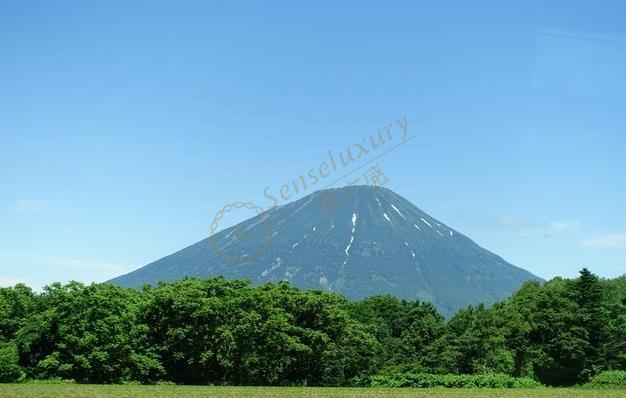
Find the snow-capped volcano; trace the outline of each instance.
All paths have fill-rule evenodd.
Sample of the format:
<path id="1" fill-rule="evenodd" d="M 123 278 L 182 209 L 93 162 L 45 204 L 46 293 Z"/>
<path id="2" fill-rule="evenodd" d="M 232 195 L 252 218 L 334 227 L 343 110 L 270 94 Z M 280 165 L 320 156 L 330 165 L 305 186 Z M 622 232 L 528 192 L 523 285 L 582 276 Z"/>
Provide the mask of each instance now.
<path id="1" fill-rule="evenodd" d="M 507 297 L 525 281 L 540 279 L 522 269 L 513 266 L 494 254 L 480 247 L 464 235 L 435 219 L 389 189 L 378 187 L 359 186 L 319 191 L 301 199 L 263 213 L 128 274 L 110 281 L 123 286 L 138 287 L 142 284 L 176 280 L 186 276 L 201 277 L 223 276 L 227 278 L 249 279 L 256 284 L 286 280 L 300 288 L 323 289 L 343 294 L 352 299 L 358 299 L 377 294 L 388 294 L 407 299 L 420 299 L 432 302 L 445 314 L 449 315 L 461 307 L 482 302 L 488 304 Z"/>

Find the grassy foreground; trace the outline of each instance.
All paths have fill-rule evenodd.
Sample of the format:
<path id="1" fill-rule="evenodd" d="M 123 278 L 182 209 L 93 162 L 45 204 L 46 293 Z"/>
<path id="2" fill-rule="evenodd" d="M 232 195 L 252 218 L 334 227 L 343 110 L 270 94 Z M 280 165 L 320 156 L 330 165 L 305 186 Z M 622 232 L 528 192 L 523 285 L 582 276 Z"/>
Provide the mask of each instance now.
<path id="1" fill-rule="evenodd" d="M 382 398 L 388 397 L 399 398 L 411 397 L 424 398 L 498 398 L 502 397 L 511 398 L 617 398 L 626 397 L 626 390 L 551 389 L 527 389 L 511 390 L 489 389 L 418 389 L 336 388 L 246 387 L 165 386 L 83 385 L 61 384 L 0 384 L 0 398 L 103 398 L 177 398 L 198 397 L 241 398 L 245 397 L 272 398 L 312 397 L 327 398 L 361 397 Z"/>

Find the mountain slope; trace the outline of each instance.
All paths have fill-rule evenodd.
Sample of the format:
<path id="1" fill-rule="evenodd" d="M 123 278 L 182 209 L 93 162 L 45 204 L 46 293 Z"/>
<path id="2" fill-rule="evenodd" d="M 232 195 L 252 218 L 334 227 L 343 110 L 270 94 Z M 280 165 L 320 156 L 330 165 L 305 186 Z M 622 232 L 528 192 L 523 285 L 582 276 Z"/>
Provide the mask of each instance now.
<path id="1" fill-rule="evenodd" d="M 142 284 L 176 280 L 186 276 L 201 277 L 220 276 L 247 279 L 259 284 L 272 281 L 288 280 L 297 287 L 330 290 L 358 299 L 377 294 L 390 294 L 407 299 L 419 298 L 434 303 L 442 313 L 448 315 L 469 304 L 490 303 L 507 297 L 525 281 L 540 279 L 525 270 L 515 267 L 496 255 L 480 247 L 468 238 L 425 213 L 404 198 L 385 188 L 362 186 L 319 191 L 297 201 L 270 210 L 128 274 L 114 279 L 109 282 L 128 287 L 138 287 Z"/>

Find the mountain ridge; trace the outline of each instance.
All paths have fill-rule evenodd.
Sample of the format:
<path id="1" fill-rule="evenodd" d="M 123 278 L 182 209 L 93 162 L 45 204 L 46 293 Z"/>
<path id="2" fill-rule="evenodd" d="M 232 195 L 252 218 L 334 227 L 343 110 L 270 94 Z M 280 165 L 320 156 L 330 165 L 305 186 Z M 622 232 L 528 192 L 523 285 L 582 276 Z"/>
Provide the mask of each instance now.
<path id="1" fill-rule="evenodd" d="M 442 313 L 449 315 L 470 304 L 489 304 L 507 297 L 528 280 L 542 280 L 527 271 L 514 266 L 495 254 L 482 248 L 466 236 L 429 215 L 401 196 L 386 188 L 365 185 L 317 191 L 300 199 L 262 213 L 125 275 L 112 279 L 111 283 L 129 287 L 138 287 L 145 283 L 167 282 L 186 277 L 202 277 L 223 276 L 227 278 L 249 279 L 256 284 L 286 280 L 300 288 L 330 290 L 344 295 L 351 299 L 358 299 L 377 294 L 389 294 L 408 300 L 419 299 L 432 302 Z"/>

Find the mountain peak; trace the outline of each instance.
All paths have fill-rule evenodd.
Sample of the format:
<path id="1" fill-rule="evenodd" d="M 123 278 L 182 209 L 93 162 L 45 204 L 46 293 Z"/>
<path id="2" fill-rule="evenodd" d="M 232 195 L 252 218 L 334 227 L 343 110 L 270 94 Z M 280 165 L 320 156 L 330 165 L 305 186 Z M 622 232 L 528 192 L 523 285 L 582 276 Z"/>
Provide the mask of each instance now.
<path id="1" fill-rule="evenodd" d="M 352 186 L 317 191 L 301 199 L 269 210 L 162 259 L 110 282 L 126 286 L 137 287 L 145 283 L 176 280 L 186 276 L 199 277 L 224 276 L 228 278 L 250 279 L 254 284 L 286 280 L 298 287 L 335 291 L 353 299 L 359 299 L 376 294 L 391 294 L 406 299 L 419 299 L 432 302 L 445 314 L 450 314 L 462 307 L 482 302 L 487 304 L 506 298 L 525 281 L 538 278 L 480 247 L 462 234 L 427 214 L 393 191 L 384 187 Z"/>

